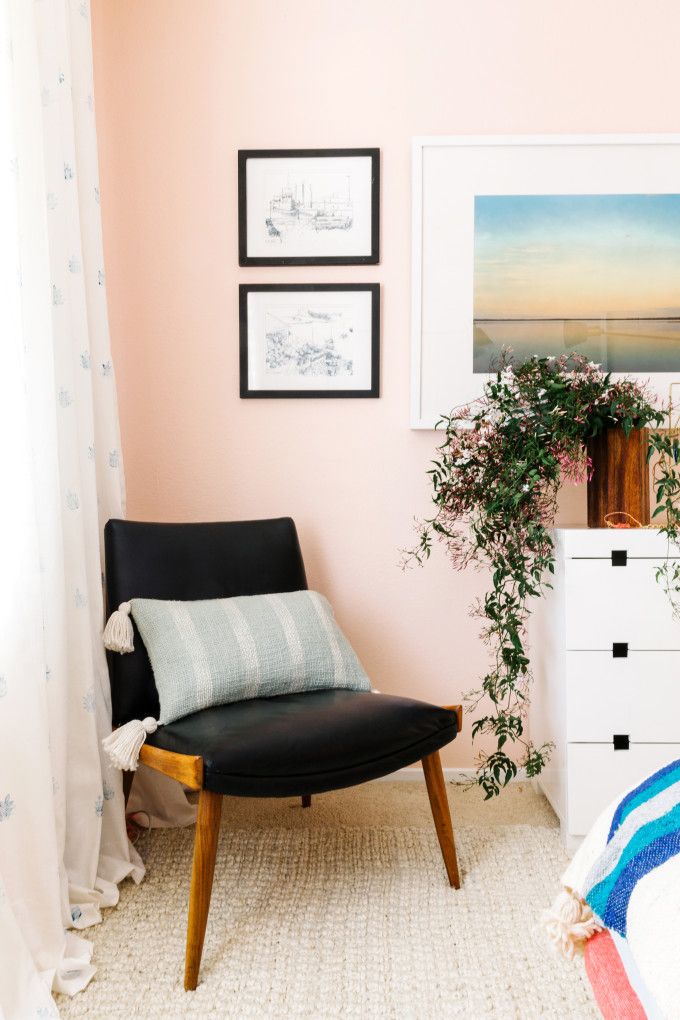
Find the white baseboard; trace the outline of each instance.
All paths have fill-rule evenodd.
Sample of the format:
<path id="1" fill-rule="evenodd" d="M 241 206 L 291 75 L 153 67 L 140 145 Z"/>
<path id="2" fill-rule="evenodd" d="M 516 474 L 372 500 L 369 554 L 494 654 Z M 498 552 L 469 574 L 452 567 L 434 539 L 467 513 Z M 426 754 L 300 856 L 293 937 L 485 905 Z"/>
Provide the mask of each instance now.
<path id="1" fill-rule="evenodd" d="M 418 781 L 423 782 L 424 778 L 422 766 L 419 765 L 403 768 L 389 775 L 379 778 L 378 782 L 390 781 L 411 782 Z M 459 783 L 463 783 L 467 782 L 474 777 L 474 769 L 466 769 L 460 768 L 446 767 L 442 769 L 446 782 Z"/>
<path id="2" fill-rule="evenodd" d="M 377 782 L 393 781 L 406 782 L 424 781 L 422 765 L 403 768 L 394 773 L 380 778 Z M 443 767 L 445 781 L 457 784 L 464 784 L 475 780 L 475 768 Z M 522 769 L 517 774 L 516 781 L 526 781 L 526 771 Z"/>

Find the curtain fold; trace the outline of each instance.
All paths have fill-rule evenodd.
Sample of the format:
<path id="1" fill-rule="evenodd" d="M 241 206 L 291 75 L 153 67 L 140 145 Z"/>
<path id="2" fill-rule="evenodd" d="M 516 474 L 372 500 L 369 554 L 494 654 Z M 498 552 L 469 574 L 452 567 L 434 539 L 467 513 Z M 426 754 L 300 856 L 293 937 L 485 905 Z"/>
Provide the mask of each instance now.
<path id="1" fill-rule="evenodd" d="M 120 775 L 101 756 L 101 738 L 110 731 L 110 689 L 101 637 L 103 618 L 101 529 L 108 517 L 124 515 L 124 490 L 114 375 L 109 344 L 101 232 L 92 77 L 89 5 L 81 0 L 2 0 L 0 19 L 0 425 L 4 488 L 0 504 L 0 560 L 4 582 L 0 588 L 0 1015 L 7 1018 L 58 1015 L 49 990 L 73 993 L 86 985 L 94 972 L 89 942 L 68 929 L 83 929 L 101 920 L 100 909 L 117 903 L 117 884 L 128 875 L 139 882 L 144 867 L 126 837 Z"/>

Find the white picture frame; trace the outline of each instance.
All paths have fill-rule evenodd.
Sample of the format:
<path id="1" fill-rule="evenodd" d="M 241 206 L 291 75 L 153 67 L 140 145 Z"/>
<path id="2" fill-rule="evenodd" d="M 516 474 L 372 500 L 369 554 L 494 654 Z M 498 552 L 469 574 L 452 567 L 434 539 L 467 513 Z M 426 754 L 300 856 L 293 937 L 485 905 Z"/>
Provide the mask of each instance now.
<path id="1" fill-rule="evenodd" d="M 414 137 L 412 156 L 412 305 L 411 428 L 432 429 L 441 415 L 480 396 L 487 375 L 472 371 L 473 331 L 474 196 L 479 195 L 524 195 L 531 196 L 680 194 L 680 134 L 620 135 L 426 136 Z M 660 399 L 667 399 L 669 385 L 680 373 L 676 372 L 627 372 L 632 378 L 649 379 L 651 388 Z"/>

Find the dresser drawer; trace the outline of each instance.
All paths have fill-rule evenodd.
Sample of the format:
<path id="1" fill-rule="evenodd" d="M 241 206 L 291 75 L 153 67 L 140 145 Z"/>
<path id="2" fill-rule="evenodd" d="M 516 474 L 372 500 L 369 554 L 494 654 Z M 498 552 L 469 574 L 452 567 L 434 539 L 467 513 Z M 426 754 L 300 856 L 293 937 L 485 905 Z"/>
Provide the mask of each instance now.
<path id="1" fill-rule="evenodd" d="M 633 743 L 655 742 L 680 742 L 680 651 L 632 651 L 625 657 L 613 657 L 611 651 L 567 651 L 566 656 L 566 733 L 568 742 L 610 742 L 614 734 L 626 734 Z"/>
<path id="2" fill-rule="evenodd" d="M 611 650 L 613 642 L 626 642 L 631 650 L 680 650 L 680 623 L 673 618 L 671 605 L 661 585 L 656 581 L 655 571 L 665 561 L 648 559 L 628 560 L 626 566 L 612 566 L 611 561 L 594 559 L 573 559 L 565 561 L 565 648 L 573 650 Z"/>
<path id="3" fill-rule="evenodd" d="M 582 836 L 586 834 L 602 810 L 628 788 L 640 782 L 649 774 L 672 761 L 680 758 L 680 742 L 656 744 L 631 744 L 630 750 L 616 752 L 611 744 L 569 744 L 567 750 L 567 814 L 566 825 L 567 833 L 572 836 Z"/>
<path id="4" fill-rule="evenodd" d="M 590 558 L 610 560 L 612 552 L 625 552 L 628 559 L 642 558 L 651 559 L 662 559 L 669 553 L 667 538 L 655 528 L 614 529 L 615 528 L 578 528 L 556 529 L 553 534 L 558 547 L 564 559 L 579 558 Z M 670 552 L 672 556 L 678 556 L 678 551 L 671 547 Z"/>

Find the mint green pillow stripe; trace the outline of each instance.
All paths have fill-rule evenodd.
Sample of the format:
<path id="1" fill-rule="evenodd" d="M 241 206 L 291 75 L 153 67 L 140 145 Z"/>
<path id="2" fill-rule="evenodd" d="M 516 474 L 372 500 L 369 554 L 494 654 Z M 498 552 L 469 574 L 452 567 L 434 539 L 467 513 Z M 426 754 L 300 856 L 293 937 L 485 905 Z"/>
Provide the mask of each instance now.
<path id="1" fill-rule="evenodd" d="M 254 698 L 333 688 L 367 691 L 372 688 L 359 660 L 336 623 L 330 604 L 321 594 L 311 591 L 294 592 L 196 601 L 131 600 L 132 614 L 148 653 L 160 699 L 160 721 L 163 725 L 204 708 Z"/>

